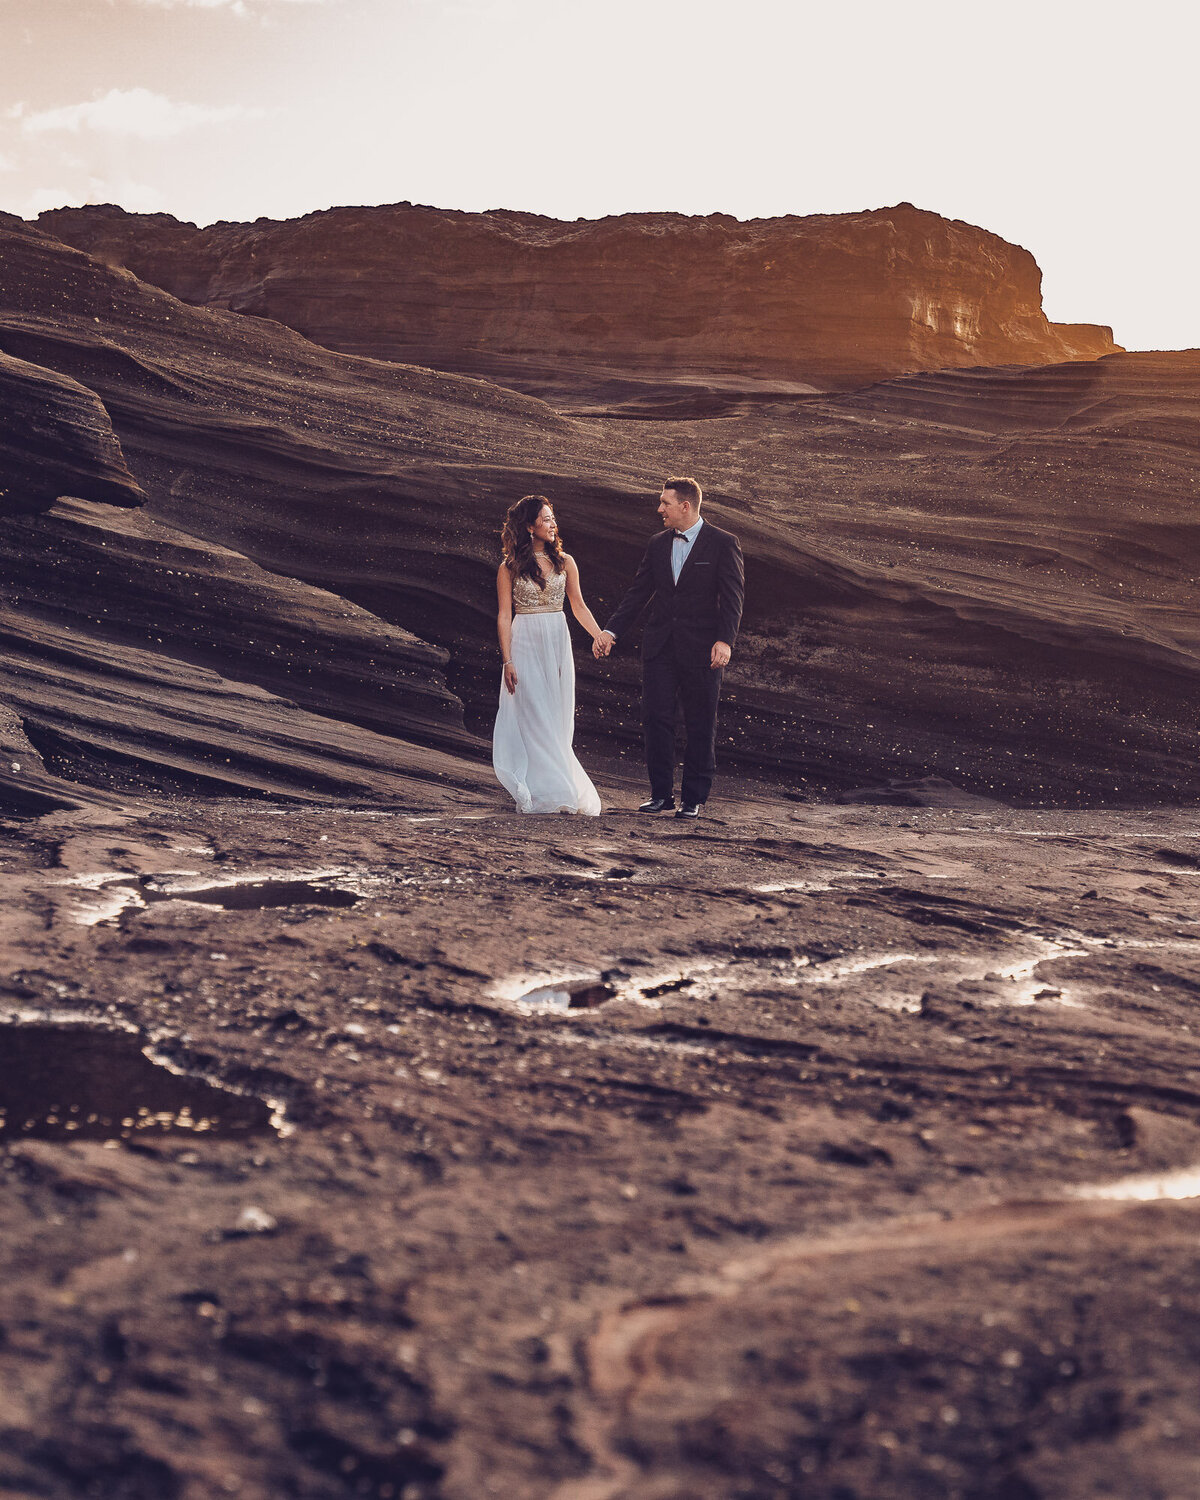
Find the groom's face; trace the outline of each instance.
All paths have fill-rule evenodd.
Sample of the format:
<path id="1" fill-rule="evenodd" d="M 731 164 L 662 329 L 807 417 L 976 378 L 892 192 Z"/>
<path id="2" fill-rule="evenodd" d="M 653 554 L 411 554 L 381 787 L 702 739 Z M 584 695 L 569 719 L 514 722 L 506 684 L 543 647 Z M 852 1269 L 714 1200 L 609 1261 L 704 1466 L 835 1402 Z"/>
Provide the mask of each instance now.
<path id="1" fill-rule="evenodd" d="M 676 491 L 664 488 L 661 494 L 658 509 L 665 528 L 687 529 L 695 519 L 690 503 L 683 501 Z"/>

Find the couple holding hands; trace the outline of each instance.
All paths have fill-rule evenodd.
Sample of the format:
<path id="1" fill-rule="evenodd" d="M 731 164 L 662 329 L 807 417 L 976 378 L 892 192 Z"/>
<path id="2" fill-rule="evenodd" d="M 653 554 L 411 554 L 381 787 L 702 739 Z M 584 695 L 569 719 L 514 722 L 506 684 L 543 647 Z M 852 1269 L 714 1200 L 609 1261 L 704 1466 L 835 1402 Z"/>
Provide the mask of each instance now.
<path id="1" fill-rule="evenodd" d="M 600 814 L 600 798 L 573 751 L 575 673 L 563 604 L 569 601 L 574 616 L 592 637 L 595 658 L 606 658 L 649 604 L 643 639 L 643 721 L 650 796 L 638 810 L 648 814 L 674 810 L 677 818 L 696 819 L 708 796 L 715 769 L 715 732 L 720 687 L 740 623 L 744 594 L 743 558 L 737 538 L 701 518 L 702 489 L 692 477 L 667 478 L 657 504 L 663 531 L 651 539 L 631 586 L 605 629 L 601 629 L 583 599 L 577 564 L 563 549 L 552 506 L 544 496 L 526 496 L 508 510 L 502 534 L 503 559 L 497 574 L 499 644 L 503 660 L 503 678 L 493 740 L 493 766 L 520 812 Z M 674 800 L 676 707 L 681 707 L 686 737 L 679 807 Z"/>

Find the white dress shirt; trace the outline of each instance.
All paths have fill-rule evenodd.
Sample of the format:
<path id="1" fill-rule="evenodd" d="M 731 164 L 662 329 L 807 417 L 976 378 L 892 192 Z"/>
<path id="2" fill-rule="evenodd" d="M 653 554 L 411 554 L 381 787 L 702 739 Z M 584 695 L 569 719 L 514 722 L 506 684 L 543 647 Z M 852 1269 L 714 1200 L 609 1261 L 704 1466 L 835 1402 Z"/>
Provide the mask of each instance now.
<path id="1" fill-rule="evenodd" d="M 705 522 L 699 518 L 695 523 L 684 532 L 676 534 L 672 542 L 672 551 L 671 564 L 674 581 L 677 583 L 683 567 L 689 555 L 697 534 Z"/>

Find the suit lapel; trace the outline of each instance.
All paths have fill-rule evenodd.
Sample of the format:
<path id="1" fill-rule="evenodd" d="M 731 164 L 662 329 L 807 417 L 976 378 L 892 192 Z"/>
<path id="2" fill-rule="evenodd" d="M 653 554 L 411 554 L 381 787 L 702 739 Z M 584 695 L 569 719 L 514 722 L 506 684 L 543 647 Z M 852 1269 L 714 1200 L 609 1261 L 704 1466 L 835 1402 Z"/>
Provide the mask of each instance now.
<path id="1" fill-rule="evenodd" d="M 670 534 L 663 532 L 660 538 L 654 538 L 661 546 L 665 558 L 666 584 L 672 592 L 676 586 L 672 570 L 672 560 L 673 538 Z"/>

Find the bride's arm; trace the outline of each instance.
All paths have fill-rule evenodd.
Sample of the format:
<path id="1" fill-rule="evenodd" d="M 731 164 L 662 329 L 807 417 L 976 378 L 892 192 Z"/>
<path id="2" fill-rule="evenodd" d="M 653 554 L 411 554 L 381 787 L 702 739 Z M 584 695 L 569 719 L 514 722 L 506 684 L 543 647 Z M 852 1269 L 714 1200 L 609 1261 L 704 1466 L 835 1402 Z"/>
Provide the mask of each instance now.
<path id="1" fill-rule="evenodd" d="M 497 622 L 498 636 L 503 665 L 504 684 L 511 695 L 517 684 L 517 674 L 511 660 L 512 614 L 512 580 L 507 564 L 501 563 L 497 575 L 498 613 Z"/>
<path id="2" fill-rule="evenodd" d="M 566 589 L 572 612 L 577 620 L 594 640 L 601 632 L 600 628 L 582 596 L 578 568 L 573 558 L 569 555 L 564 555 L 566 571 Z"/>

